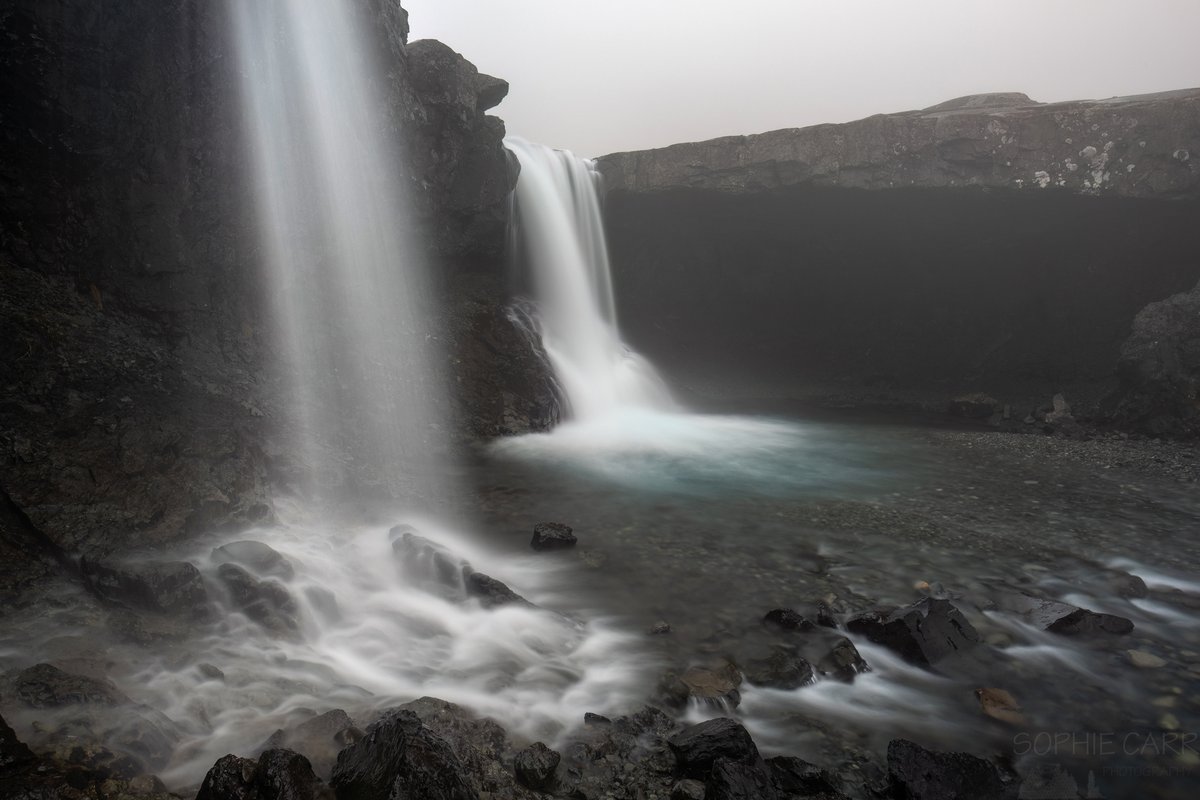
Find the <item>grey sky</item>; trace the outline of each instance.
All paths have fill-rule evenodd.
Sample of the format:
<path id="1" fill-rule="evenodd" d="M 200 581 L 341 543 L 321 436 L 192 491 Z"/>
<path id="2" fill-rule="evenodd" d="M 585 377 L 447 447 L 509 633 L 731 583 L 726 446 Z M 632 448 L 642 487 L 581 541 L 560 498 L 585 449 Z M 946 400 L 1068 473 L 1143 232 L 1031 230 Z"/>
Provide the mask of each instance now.
<path id="1" fill-rule="evenodd" d="M 960 95 L 993 91 L 1023 91 L 1039 101 L 1105 97 L 1200 86 L 1200 0 L 763 0 L 402 0 L 409 11 L 413 38 L 440 38 L 485 71 L 511 81 L 511 93 L 495 113 L 506 120 L 509 133 L 590 156 L 721 136 L 856 119 L 876 113 L 920 108 Z"/>

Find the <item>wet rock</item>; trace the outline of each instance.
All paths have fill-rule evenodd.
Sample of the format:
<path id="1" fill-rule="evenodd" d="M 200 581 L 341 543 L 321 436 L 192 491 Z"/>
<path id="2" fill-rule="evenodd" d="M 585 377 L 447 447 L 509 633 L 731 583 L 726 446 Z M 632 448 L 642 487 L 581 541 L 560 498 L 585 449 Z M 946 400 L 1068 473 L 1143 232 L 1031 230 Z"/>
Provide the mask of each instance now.
<path id="1" fill-rule="evenodd" d="M 276 635 L 293 636 L 299 633 L 298 608 L 290 593 L 283 585 L 273 580 L 259 580 L 238 565 L 226 563 L 218 567 L 218 576 L 230 595 L 233 606 L 262 627 Z"/>
<path id="2" fill-rule="evenodd" d="M 845 682 L 852 682 L 857 674 L 870 671 L 869 666 L 849 639 L 841 638 L 825 656 L 818 662 L 818 671 L 823 675 Z"/>
<path id="3" fill-rule="evenodd" d="M 1011 800 L 1017 796 L 1017 784 L 988 761 L 966 753 L 929 751 L 908 740 L 898 739 L 890 741 L 887 752 L 888 778 L 893 795 L 904 800 L 958 800 L 969 797 L 973 800 Z"/>
<path id="4" fill-rule="evenodd" d="M 677 782 L 671 787 L 670 800 L 705 800 L 705 784 L 700 781 L 692 779 L 684 779 Z"/>
<path id="5" fill-rule="evenodd" d="M 411 710 L 394 710 L 368 728 L 365 738 L 340 752 L 330 781 L 340 800 L 392 800 L 396 798 L 422 798 L 426 800 L 477 800 L 478 795 L 465 778 L 462 764 L 447 742 L 436 735 Z"/>
<path id="6" fill-rule="evenodd" d="M 927 598 L 912 605 L 887 614 L 871 613 L 856 616 L 846 623 L 847 630 L 865 636 L 873 642 L 888 647 L 910 662 L 928 667 L 950 656 L 970 650 L 980 641 L 979 634 L 960 612 L 948 600 Z"/>
<path id="7" fill-rule="evenodd" d="M 512 766 L 514 756 L 504 729 L 492 719 L 478 717 L 457 705 L 436 698 L 424 697 L 398 708 L 413 712 L 432 733 L 446 742 L 463 766 L 464 775 L 474 791 L 482 796 L 505 797 L 509 794 L 522 792 L 515 782 Z"/>
<path id="8" fill-rule="evenodd" d="M 357 730 L 352 719 L 342 709 L 335 709 L 307 720 L 288 731 L 279 731 L 271 737 L 266 749 L 284 748 L 301 754 L 307 758 L 315 774 L 326 777 L 330 774 L 338 753 L 346 746 L 353 743 Z"/>
<path id="9" fill-rule="evenodd" d="M 609 725 L 612 723 L 611 719 L 605 716 L 589 712 L 584 713 L 584 725 Z"/>
<path id="10" fill-rule="evenodd" d="M 201 663 L 197 665 L 198 672 L 207 680 L 218 680 L 223 682 L 225 678 L 224 672 L 214 665 L 207 663 Z"/>
<path id="11" fill-rule="evenodd" d="M 796 653 L 793 649 L 776 647 L 766 659 L 750 661 L 745 668 L 745 677 L 753 684 L 764 687 L 788 690 L 796 689 L 811 683 L 816 679 L 811 664 Z"/>
<path id="12" fill-rule="evenodd" d="M 555 772 L 561 759 L 560 754 L 540 742 L 536 742 L 518 753 L 514 761 L 514 772 L 517 779 L 524 786 L 539 791 L 549 791 L 555 782 Z"/>
<path id="13" fill-rule="evenodd" d="M 7 723 L 0 715 L 0 772 L 34 761 L 35 757 L 31 750 L 18 739 L 12 728 Z"/>
<path id="14" fill-rule="evenodd" d="M 682 705 L 692 699 L 711 706 L 730 708 L 734 708 L 740 703 L 741 697 L 738 689 L 742 681 L 742 675 L 735 665 L 729 662 L 723 662 L 713 666 L 691 666 L 680 675 L 669 673 L 664 677 L 663 686 L 669 699 L 677 705 Z"/>
<path id="15" fill-rule="evenodd" d="M 464 590 L 464 570 L 469 570 L 468 564 L 445 547 L 415 533 L 404 531 L 398 526 L 390 531 L 395 537 L 392 542 L 393 552 L 397 560 L 401 574 L 406 581 L 425 588 L 437 590 L 446 595 L 460 595 Z"/>
<path id="16" fill-rule="evenodd" d="M 489 609 L 512 604 L 534 607 L 531 603 L 516 593 L 503 582 L 479 572 L 470 572 L 465 575 L 465 587 L 468 595 L 477 598 L 483 607 Z"/>
<path id="17" fill-rule="evenodd" d="M 1149 593 L 1148 587 L 1143 579 L 1138 576 L 1122 572 L 1115 572 L 1110 575 L 1107 583 L 1117 596 L 1128 599 L 1138 599 L 1147 597 Z"/>
<path id="18" fill-rule="evenodd" d="M 1136 650 L 1127 650 L 1126 654 L 1131 664 L 1139 668 L 1146 669 L 1154 669 L 1164 667 L 1167 662 L 1163 659 L 1153 654 L 1147 652 Z"/>
<path id="19" fill-rule="evenodd" d="M 25 704 L 34 708 L 55 708 L 77 704 L 95 704 L 103 706 L 115 706 L 129 701 L 110 682 L 66 672 L 43 662 L 16 674 L 14 685 L 16 695 Z"/>
<path id="20" fill-rule="evenodd" d="M 777 629 L 787 631 L 812 631 L 816 626 L 811 621 L 792 609 L 781 608 L 769 611 L 763 618 L 764 624 Z"/>
<path id="21" fill-rule="evenodd" d="M 766 759 L 772 785 L 778 793 L 786 797 L 794 796 L 827 798 L 831 800 L 843 797 L 838 788 L 838 781 L 834 775 L 800 758 L 780 756 Z"/>
<path id="22" fill-rule="evenodd" d="M 150 561 L 121 564 L 114 562 L 98 562 L 83 557 L 80 563 L 81 574 L 89 589 L 102 599 L 131 606 L 137 608 L 192 620 L 204 620 L 210 617 L 207 594 L 199 570 L 189 562 Z"/>
<path id="23" fill-rule="evenodd" d="M 647 631 L 647 635 L 664 635 L 672 633 L 673 629 L 669 623 L 665 621 L 658 621 L 651 626 Z"/>
<path id="24" fill-rule="evenodd" d="M 1005 690 L 996 688 L 980 688 L 975 691 L 976 696 L 979 701 L 981 709 L 985 714 L 995 719 L 1015 725 L 1022 725 L 1026 721 L 1024 715 L 1020 713 L 1020 706 L 1012 695 Z"/>
<path id="25" fill-rule="evenodd" d="M 548 522 L 534 525 L 531 547 L 537 551 L 572 548 L 578 543 L 571 527 L 561 523 Z"/>
<path id="26" fill-rule="evenodd" d="M 332 796 L 314 772 L 305 756 L 285 749 L 273 749 L 265 752 L 256 760 L 227 755 L 217 761 L 205 776 L 196 800 L 332 800 Z"/>
<path id="27" fill-rule="evenodd" d="M 294 577 L 295 573 L 294 567 L 288 559 L 276 550 L 261 542 L 250 540 L 244 540 L 230 543 L 214 548 L 212 555 L 217 564 L 229 563 L 236 564 L 249 570 L 259 577 L 273 577 L 288 581 Z"/>
<path id="28" fill-rule="evenodd" d="M 719 758 L 736 764 L 753 765 L 759 761 L 759 753 L 750 735 L 741 724 L 731 718 L 716 718 L 686 728 L 668 739 L 668 743 L 677 760 L 679 769 L 687 777 L 705 780 Z"/>
<path id="29" fill-rule="evenodd" d="M 714 760 L 705 787 L 705 800 L 772 800 L 776 796 L 768 773 L 760 764 L 743 762 L 722 757 Z"/>
<path id="30" fill-rule="evenodd" d="M 835 629 L 839 627 L 838 620 L 831 607 L 823 601 L 818 603 L 817 608 L 817 624 L 820 626 Z"/>
<path id="31" fill-rule="evenodd" d="M 980 393 L 973 393 L 955 397 L 948 402 L 948 412 L 952 415 L 972 419 L 986 419 L 992 416 L 998 406 L 997 401 L 991 396 Z"/>
<path id="32" fill-rule="evenodd" d="M 997 602 L 1001 609 L 1020 615 L 1039 629 L 1068 636 L 1098 634 L 1127 634 L 1133 630 L 1133 621 L 1114 615 L 1095 612 L 1057 601 L 1045 600 L 1022 594 L 1000 596 Z"/>

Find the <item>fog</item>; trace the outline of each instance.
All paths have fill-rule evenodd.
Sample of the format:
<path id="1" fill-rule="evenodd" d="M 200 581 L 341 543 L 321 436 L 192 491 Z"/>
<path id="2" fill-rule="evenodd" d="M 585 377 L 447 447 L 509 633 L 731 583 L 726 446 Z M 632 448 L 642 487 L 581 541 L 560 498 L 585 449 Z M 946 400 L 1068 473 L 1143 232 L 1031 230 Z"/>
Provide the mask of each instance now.
<path id="1" fill-rule="evenodd" d="M 744 0 L 736 4 L 706 0 L 610 0 L 590 3 L 561 0 L 406 0 L 414 38 L 440 38 L 486 72 L 510 80 L 512 92 L 496 113 L 506 120 L 510 134 L 590 155 L 826 122 L 848 121 L 877 113 L 921 108 L 964 94 L 1019 90 L 1043 102 L 1145 93 L 1200 85 L 1200 59 L 1195 50 L 1195 32 L 1200 29 L 1200 3 L 1195 0 L 1011 0 L 1001 3 L 966 0 L 841 0 L 823 3 L 780 0 Z"/>

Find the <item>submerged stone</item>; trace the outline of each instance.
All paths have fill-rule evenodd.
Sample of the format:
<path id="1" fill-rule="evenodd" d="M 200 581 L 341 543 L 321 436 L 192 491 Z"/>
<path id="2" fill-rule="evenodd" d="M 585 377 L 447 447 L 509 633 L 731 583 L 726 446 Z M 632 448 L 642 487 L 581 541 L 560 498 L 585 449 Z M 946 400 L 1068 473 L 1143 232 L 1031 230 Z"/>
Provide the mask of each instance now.
<path id="1" fill-rule="evenodd" d="M 571 527 L 562 523 L 549 522 L 538 524 L 534 526 L 531 546 L 534 550 L 541 551 L 556 549 L 566 549 L 574 547 L 577 543 L 577 539 Z"/>

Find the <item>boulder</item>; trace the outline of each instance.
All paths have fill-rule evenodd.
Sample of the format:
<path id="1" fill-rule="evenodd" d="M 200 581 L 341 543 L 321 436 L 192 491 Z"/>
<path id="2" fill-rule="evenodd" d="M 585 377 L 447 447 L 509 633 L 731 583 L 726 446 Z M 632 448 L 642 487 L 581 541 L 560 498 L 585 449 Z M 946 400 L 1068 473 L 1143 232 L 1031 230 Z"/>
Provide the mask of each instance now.
<path id="1" fill-rule="evenodd" d="M 540 742 L 536 742 L 518 753 L 514 761 L 514 772 L 517 779 L 522 785 L 537 791 L 550 791 L 555 781 L 555 772 L 561 759 L 560 754 Z"/>
<path id="2" fill-rule="evenodd" d="M 748 662 L 745 669 L 745 676 L 752 684 L 770 688 L 790 690 L 799 688 L 815 681 L 815 675 L 812 665 L 792 649 L 777 646 L 767 658 Z"/>
<path id="3" fill-rule="evenodd" d="M 677 760 L 680 771 L 687 777 L 705 780 L 719 758 L 737 764 L 756 765 L 760 759 L 758 751 L 750 735 L 742 725 L 733 719 L 723 717 L 706 721 L 686 728 L 668 739 L 668 743 Z"/>
<path id="4" fill-rule="evenodd" d="M 980 642 L 979 634 L 960 612 L 946 599 L 926 598 L 916 603 L 885 615 L 873 612 L 854 617 L 846 623 L 847 630 L 863 636 L 896 652 L 909 661 L 924 666 L 930 666 L 946 658 L 969 650 Z"/>
<path id="5" fill-rule="evenodd" d="M 670 795 L 670 800 L 705 800 L 705 796 L 706 788 L 703 782 L 692 779 L 682 779 L 674 784 L 671 788 Z"/>
<path id="6" fill-rule="evenodd" d="M 342 709 L 335 709 L 309 719 L 290 730 L 277 732 L 268 741 L 265 750 L 281 748 L 296 752 L 307 758 L 314 773 L 320 776 L 329 776 L 339 752 L 362 736 L 362 732 L 356 728 L 352 719 Z"/>
<path id="7" fill-rule="evenodd" d="M 89 589 L 102 599 L 140 609 L 196 621 L 208 619 L 210 615 L 207 593 L 199 570 L 191 563 L 179 561 L 150 561 L 126 563 L 93 561 L 85 557 L 80 560 L 81 575 Z"/>
<path id="8" fill-rule="evenodd" d="M 763 618 L 763 623 L 778 630 L 791 631 L 812 631 L 816 626 L 812 622 L 794 610 L 786 608 L 780 608 L 769 611 Z"/>
<path id="9" fill-rule="evenodd" d="M 274 577 L 287 581 L 292 579 L 295 574 L 294 567 L 287 558 L 269 546 L 261 542 L 250 540 L 244 540 L 229 543 L 215 548 L 212 553 L 213 558 L 218 564 L 231 563 L 244 567 L 259 577 Z"/>
<path id="10" fill-rule="evenodd" d="M 778 756 L 766 760 L 772 785 L 778 793 L 785 797 L 798 796 L 805 797 L 842 798 L 836 777 L 830 773 L 802 759 L 795 757 Z"/>
<path id="11" fill-rule="evenodd" d="M 398 526 L 391 530 L 393 551 L 403 578 L 410 583 L 444 594 L 461 597 L 464 591 L 464 570 L 469 570 L 469 565 L 462 559 L 443 546 L 417 534 L 403 530 Z"/>
<path id="12" fill-rule="evenodd" d="M 394 800 L 398 798 L 421 798 L 425 800 L 478 800 L 478 795 L 467 781 L 462 764 L 448 743 L 436 735 L 410 710 L 393 710 L 368 728 L 363 739 L 340 752 L 330 780 L 339 800 Z"/>
<path id="13" fill-rule="evenodd" d="M 307 759 L 298 753 L 283 749 L 273 749 L 265 752 L 256 760 L 227 755 L 218 760 L 205 776 L 195 800 L 331 800 L 331 796 L 324 785 L 314 773 Z"/>
<path id="14" fill-rule="evenodd" d="M 998 597 L 997 604 L 1001 609 L 1021 616 L 1033 626 L 1046 631 L 1064 635 L 1113 634 L 1126 634 L 1133 630 L 1133 623 L 1129 619 L 1114 615 L 1095 612 L 1060 602 L 1038 598 L 1023 594 L 1010 594 Z"/>
<path id="15" fill-rule="evenodd" d="M 109 682 L 67 672 L 44 662 L 21 671 L 15 676 L 14 685 L 15 694 L 25 705 L 35 708 L 57 708 L 70 705 L 89 704 L 112 707 L 128 702 L 128 698 L 123 695 Z"/>
<path id="16" fill-rule="evenodd" d="M 705 787 L 705 800 L 774 800 L 776 794 L 768 772 L 760 763 L 748 763 L 723 757 L 714 759 Z"/>
<path id="17" fill-rule="evenodd" d="M 259 580 L 240 566 L 230 563 L 223 563 L 218 569 L 218 576 L 228 592 L 233 606 L 271 633 L 284 636 L 294 636 L 299 633 L 298 608 L 289 591 L 276 580 Z"/>
<path id="18" fill-rule="evenodd" d="M 1136 427 L 1147 433 L 1192 436 L 1200 435 L 1200 283 L 1195 288 L 1146 305 L 1134 318 L 1130 335 L 1121 346 L 1118 368 L 1120 386 L 1106 404 L 1112 417 L 1119 422 Z"/>
<path id="19" fill-rule="evenodd" d="M 974 800 L 1011 800 L 1017 797 L 1018 784 L 987 761 L 967 753 L 930 751 L 908 740 L 898 739 L 889 743 L 887 752 L 888 780 L 893 795 L 902 800 L 960 800 L 968 797 Z"/>
<path id="20" fill-rule="evenodd" d="M 859 653 L 853 643 L 847 638 L 840 638 L 827 654 L 818 662 L 818 671 L 823 675 L 845 682 L 852 682 L 857 675 L 871 670 L 869 666 Z"/>
<path id="21" fill-rule="evenodd" d="M 531 603 L 516 593 L 504 583 L 499 580 L 480 572 L 468 572 L 464 570 L 465 586 L 467 594 L 472 597 L 477 598 L 483 607 L 489 609 L 513 604 L 534 607 Z"/>
<path id="22" fill-rule="evenodd" d="M 711 706 L 730 709 L 735 708 L 740 704 L 741 696 L 738 688 L 742 681 L 742 675 L 735 665 L 727 661 L 708 666 L 691 666 L 681 674 L 670 672 L 665 675 L 661 687 L 665 693 L 666 699 L 676 705 L 683 705 L 690 701 L 696 701 Z"/>
<path id="23" fill-rule="evenodd" d="M 578 543 L 571 527 L 561 523 L 548 522 L 534 525 L 531 547 L 537 551 L 572 548 Z"/>

